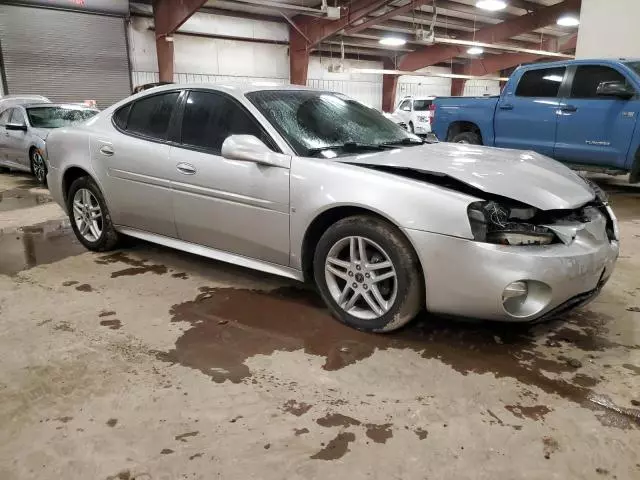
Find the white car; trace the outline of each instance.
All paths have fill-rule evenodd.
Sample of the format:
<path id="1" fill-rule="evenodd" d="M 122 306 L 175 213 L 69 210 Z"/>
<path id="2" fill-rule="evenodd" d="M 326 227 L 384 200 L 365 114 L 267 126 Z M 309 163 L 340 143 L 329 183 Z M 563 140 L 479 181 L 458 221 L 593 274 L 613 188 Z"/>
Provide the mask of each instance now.
<path id="1" fill-rule="evenodd" d="M 401 118 L 404 123 L 406 123 L 410 132 L 420 135 L 425 135 L 431 132 L 431 121 L 433 116 L 433 112 L 430 108 L 435 97 L 405 97 L 399 104 L 394 113 L 396 115 Z"/>

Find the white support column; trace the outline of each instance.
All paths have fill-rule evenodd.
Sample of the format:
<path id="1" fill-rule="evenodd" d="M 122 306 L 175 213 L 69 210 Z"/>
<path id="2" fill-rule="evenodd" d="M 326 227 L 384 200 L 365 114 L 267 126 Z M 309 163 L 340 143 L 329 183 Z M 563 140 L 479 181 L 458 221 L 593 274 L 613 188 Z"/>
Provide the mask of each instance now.
<path id="1" fill-rule="evenodd" d="M 577 58 L 635 58 L 640 57 L 640 32 L 637 21 L 640 16 L 640 0 L 582 0 L 578 38 L 576 54 Z"/>

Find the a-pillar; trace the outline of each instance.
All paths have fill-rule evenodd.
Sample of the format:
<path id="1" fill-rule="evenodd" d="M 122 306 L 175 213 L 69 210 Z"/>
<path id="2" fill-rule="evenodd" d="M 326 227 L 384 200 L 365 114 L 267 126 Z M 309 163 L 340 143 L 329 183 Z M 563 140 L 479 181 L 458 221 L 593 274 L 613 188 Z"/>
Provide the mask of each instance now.
<path id="1" fill-rule="evenodd" d="M 582 0 L 580 11 L 580 22 L 576 53 L 576 58 L 638 58 L 640 35 L 637 20 L 640 16 L 640 0 L 616 0 L 615 2 L 599 0 Z"/>

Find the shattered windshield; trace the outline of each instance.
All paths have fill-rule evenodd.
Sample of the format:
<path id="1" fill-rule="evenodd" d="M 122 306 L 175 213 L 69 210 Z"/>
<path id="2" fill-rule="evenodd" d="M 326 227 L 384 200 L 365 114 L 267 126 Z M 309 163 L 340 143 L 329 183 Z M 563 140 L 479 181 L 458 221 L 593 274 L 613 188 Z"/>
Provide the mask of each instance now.
<path id="1" fill-rule="evenodd" d="M 27 108 L 27 114 L 31 125 L 36 128 L 60 128 L 84 121 L 96 115 L 99 111 L 94 109 L 54 106 L 40 106 L 36 107 L 31 107 Z"/>
<path id="2" fill-rule="evenodd" d="M 388 148 L 393 145 L 407 145 L 424 143 L 416 136 L 409 133 L 377 111 L 343 95 L 334 93 L 300 90 L 282 90 L 280 91 L 259 91 L 248 93 L 247 97 L 260 111 L 287 141 L 298 155 L 305 156 L 319 155 L 328 158 L 350 154 L 362 150 L 372 150 Z"/>

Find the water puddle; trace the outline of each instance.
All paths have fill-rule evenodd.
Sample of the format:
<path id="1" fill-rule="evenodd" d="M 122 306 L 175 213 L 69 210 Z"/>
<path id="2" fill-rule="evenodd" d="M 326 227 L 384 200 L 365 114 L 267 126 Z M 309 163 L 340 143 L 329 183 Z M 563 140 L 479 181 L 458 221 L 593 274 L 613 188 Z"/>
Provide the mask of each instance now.
<path id="1" fill-rule="evenodd" d="M 14 189 L 0 192 L 0 212 L 11 211 L 19 209 L 35 207 L 36 206 L 52 202 L 52 199 L 48 193 L 38 193 L 27 191 L 20 189 Z"/>
<path id="2" fill-rule="evenodd" d="M 605 338 L 607 318 L 585 310 L 568 315 L 564 320 L 532 327 L 512 324 L 465 323 L 424 315 L 405 329 L 390 335 L 366 334 L 344 326 L 330 317 L 315 292 L 293 288 L 283 288 L 268 292 L 227 288 L 213 289 L 204 288 L 194 300 L 172 306 L 173 322 L 187 322 L 192 325 L 176 340 L 175 348 L 167 352 L 157 352 L 158 358 L 199 370 L 216 382 L 230 381 L 236 383 L 246 381 L 252 374 L 244 360 L 258 354 L 299 350 L 324 358 L 324 370 L 338 370 L 370 356 L 378 349 L 412 349 L 424 358 L 438 359 L 463 374 L 489 372 L 498 377 L 511 377 L 526 385 L 530 385 L 601 412 L 600 420 L 609 416 L 608 425 L 640 425 L 638 418 L 633 412 L 613 409 L 601 402 L 594 402 L 591 388 L 600 380 L 594 378 L 591 383 L 561 379 L 558 374 L 575 374 L 577 369 L 573 362 L 567 362 L 561 354 L 567 350 L 584 352 L 612 348 L 638 348 L 616 344 Z M 543 418 L 547 407 L 538 405 L 530 411 L 517 405 L 518 412 L 530 418 Z M 548 355 L 535 350 L 546 341 Z"/>
<path id="3" fill-rule="evenodd" d="M 0 274 L 12 275 L 39 265 L 52 263 L 70 256 L 78 255 L 87 251 L 82 244 L 78 242 L 71 228 L 69 220 L 61 220 L 45 222 L 34 226 L 23 227 L 16 231 L 6 233 L 0 232 Z"/>

